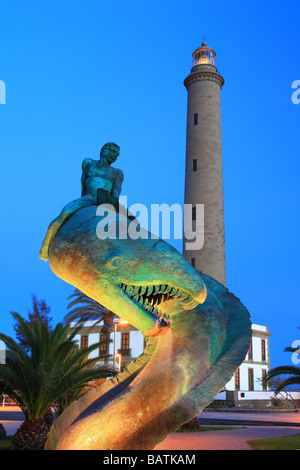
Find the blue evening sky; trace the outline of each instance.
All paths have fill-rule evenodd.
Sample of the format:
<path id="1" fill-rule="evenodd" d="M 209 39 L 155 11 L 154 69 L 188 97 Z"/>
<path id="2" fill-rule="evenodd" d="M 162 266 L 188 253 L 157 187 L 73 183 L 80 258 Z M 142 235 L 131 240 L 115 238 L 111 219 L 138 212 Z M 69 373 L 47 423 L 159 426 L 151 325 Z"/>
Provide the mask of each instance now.
<path id="1" fill-rule="evenodd" d="M 122 149 L 117 165 L 126 173 L 122 193 L 128 197 L 128 203 L 183 203 L 184 183 L 187 93 L 182 81 L 190 72 L 193 51 L 200 46 L 204 35 L 209 46 L 216 50 L 218 69 L 226 81 L 221 93 L 227 280 L 227 286 L 248 307 L 253 322 L 268 326 L 271 334 L 271 366 L 291 362 L 291 355 L 282 350 L 300 337 L 299 294 L 299 230 L 299 138 L 300 106 L 292 103 L 292 81 L 300 80 L 299 1 L 264 1 L 143 0 L 2 0 L 0 4 L 0 42 L 1 46 L 0 77 L 6 84 L 6 105 L 0 105 L 1 196 L 3 200 L 1 218 L 1 332 L 13 335 L 11 309 L 27 317 L 33 293 L 51 305 L 54 323 L 61 321 L 66 312 L 67 297 L 74 289 L 53 274 L 48 264 L 39 259 L 38 253 L 48 225 L 66 203 L 80 196 L 81 161 L 87 157 L 98 158 L 100 148 L 106 141 L 116 141 Z M 174 240 L 173 245 L 181 251 L 181 244 Z"/>

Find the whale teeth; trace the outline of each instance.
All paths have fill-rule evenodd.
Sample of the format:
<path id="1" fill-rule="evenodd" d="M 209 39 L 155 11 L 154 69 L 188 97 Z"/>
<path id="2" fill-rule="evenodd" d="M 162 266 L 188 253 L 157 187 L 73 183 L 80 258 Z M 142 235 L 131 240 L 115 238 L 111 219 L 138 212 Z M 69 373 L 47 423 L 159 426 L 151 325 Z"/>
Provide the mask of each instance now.
<path id="1" fill-rule="evenodd" d="M 183 295 L 183 291 L 182 291 L 178 289 L 178 290 L 174 295 L 174 297 L 179 298 Z"/>
<path id="2" fill-rule="evenodd" d="M 134 286 L 133 289 L 133 295 L 137 294 L 139 292 L 140 286 Z"/>
<path id="3" fill-rule="evenodd" d="M 188 294 L 184 292 L 181 297 L 181 300 L 185 300 L 185 299 L 189 298 L 189 294 Z"/>
<path id="4" fill-rule="evenodd" d="M 151 285 L 149 285 L 148 288 L 147 292 L 147 296 L 151 295 L 151 294 L 153 290 L 153 286 Z"/>
<path id="5" fill-rule="evenodd" d="M 182 303 L 182 305 L 185 310 L 189 310 L 194 308 L 198 305 L 198 301 L 197 301 L 193 299 L 191 300 L 189 301 L 191 302 L 185 303 L 187 302 Z"/>
<path id="6" fill-rule="evenodd" d="M 147 286 L 141 286 L 140 291 L 140 295 L 142 295 L 143 296 L 147 289 Z"/>
<path id="7" fill-rule="evenodd" d="M 172 286 L 167 285 L 165 291 L 164 289 L 164 293 L 168 293 L 171 289 L 172 291 Z"/>
<path id="8" fill-rule="evenodd" d="M 155 285 L 154 288 L 154 295 L 160 292 L 160 290 L 161 286 L 159 285 Z"/>
<path id="9" fill-rule="evenodd" d="M 131 300 L 135 301 L 135 303 L 141 307 L 148 313 L 154 316 L 156 320 L 162 323 L 162 324 L 170 326 L 171 322 L 170 316 L 165 313 L 161 307 L 164 305 L 164 302 L 172 299 L 178 299 L 185 310 L 189 310 L 195 308 L 199 303 L 186 292 L 176 287 L 170 286 L 169 284 L 141 285 L 133 285 L 122 283 L 120 285 L 121 290 L 126 293 Z"/>

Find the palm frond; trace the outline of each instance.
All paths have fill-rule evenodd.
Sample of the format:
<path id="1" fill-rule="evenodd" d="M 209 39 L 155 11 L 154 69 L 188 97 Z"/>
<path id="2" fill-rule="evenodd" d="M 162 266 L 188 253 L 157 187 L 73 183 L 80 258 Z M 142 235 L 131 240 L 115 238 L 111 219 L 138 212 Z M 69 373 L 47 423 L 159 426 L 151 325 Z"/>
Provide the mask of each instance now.
<path id="1" fill-rule="evenodd" d="M 0 334 L 0 338 L 7 344 L 7 360 L 5 364 L 0 364 L 0 391 L 4 391 L 9 396 L 19 405 L 27 419 L 43 417 L 47 410 L 51 406 L 65 394 L 67 394 L 69 403 L 84 391 L 87 383 L 92 380 L 114 375 L 110 369 L 102 369 L 94 367 L 100 357 L 88 359 L 90 354 L 103 343 L 98 343 L 84 349 L 79 348 L 75 337 L 81 329 L 82 324 L 70 332 L 70 325 L 59 324 L 50 332 L 45 325 L 38 321 L 32 322 L 30 327 L 19 315 L 14 314 L 23 332 L 29 347 L 28 352 L 12 339 L 4 334 Z"/>
<path id="2" fill-rule="evenodd" d="M 276 395 L 280 392 L 285 389 L 289 386 L 294 385 L 300 385 L 300 374 L 299 377 L 293 376 L 288 378 L 279 384 L 276 389 L 275 393 Z"/>
<path id="3" fill-rule="evenodd" d="M 281 375 L 289 374 L 293 374 L 296 376 L 300 376 L 300 368 L 295 366 L 287 365 L 283 365 L 285 366 L 280 366 L 270 370 L 270 371 L 267 375 L 266 381 L 274 377 Z"/>
<path id="4" fill-rule="evenodd" d="M 94 321 L 94 325 L 96 325 L 103 321 L 104 327 L 104 332 L 109 332 L 112 328 L 113 323 L 113 319 L 116 318 L 116 315 L 98 302 L 90 298 L 85 294 L 77 289 L 75 289 L 73 293 L 68 297 L 68 300 L 74 299 L 68 304 L 68 309 L 72 309 L 64 317 L 64 323 L 73 322 L 81 322 Z"/>

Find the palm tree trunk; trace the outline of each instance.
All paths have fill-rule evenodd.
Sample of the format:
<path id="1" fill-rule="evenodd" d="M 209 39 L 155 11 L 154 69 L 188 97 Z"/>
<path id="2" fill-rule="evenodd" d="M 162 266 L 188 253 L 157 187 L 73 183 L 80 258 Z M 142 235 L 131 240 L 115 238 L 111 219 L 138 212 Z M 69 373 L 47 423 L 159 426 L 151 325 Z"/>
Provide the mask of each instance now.
<path id="1" fill-rule="evenodd" d="M 11 450 L 43 450 L 49 433 L 49 428 L 43 419 L 36 419 L 34 418 L 30 420 L 25 420 L 15 434 L 11 443 Z"/>

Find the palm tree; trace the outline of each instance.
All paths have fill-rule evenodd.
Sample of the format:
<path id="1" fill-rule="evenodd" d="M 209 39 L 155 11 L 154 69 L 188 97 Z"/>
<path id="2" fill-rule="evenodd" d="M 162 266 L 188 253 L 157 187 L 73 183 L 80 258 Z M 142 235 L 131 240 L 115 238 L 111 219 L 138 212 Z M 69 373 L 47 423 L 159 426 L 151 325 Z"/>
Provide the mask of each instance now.
<path id="1" fill-rule="evenodd" d="M 286 365 L 284 366 L 280 366 L 273 369 L 268 374 L 265 379 L 266 382 L 271 383 L 271 379 L 282 375 L 286 375 L 290 376 L 288 377 L 284 380 L 280 381 L 280 382 L 276 387 L 275 394 L 277 394 L 288 386 L 296 385 L 300 385 L 300 367 L 294 366 Z"/>
<path id="2" fill-rule="evenodd" d="M 85 392 L 91 381 L 114 375 L 111 370 L 95 367 L 100 358 L 99 357 L 88 359 L 89 354 L 94 350 L 100 347 L 101 343 L 96 343 L 89 347 L 80 349 L 75 341 L 75 337 L 82 327 L 78 326 L 70 333 L 70 326 L 59 323 L 51 332 L 45 325 L 38 321 L 28 324 L 20 315 L 15 313 L 14 316 L 21 326 L 29 348 L 27 353 L 21 345 L 8 336 L 0 333 L 0 338 L 7 346 L 7 360 L 5 364 L 0 364 L 0 393 L 4 393 L 14 400 L 24 413 L 25 420 L 13 438 L 12 449 L 43 449 L 49 430 L 43 418 L 48 410 L 52 405 L 58 414 L 74 400 L 79 398 Z"/>
<path id="3" fill-rule="evenodd" d="M 108 355 L 108 342 L 110 338 L 110 334 L 113 329 L 114 320 L 116 316 L 113 312 L 106 308 L 96 301 L 92 299 L 76 288 L 75 291 L 68 298 L 68 300 L 75 298 L 68 306 L 68 310 L 69 309 L 75 306 L 64 318 L 64 322 L 71 322 L 75 321 L 79 322 L 94 321 L 94 326 L 102 321 L 103 321 L 102 334 L 105 334 L 107 342 L 106 345 L 106 355 Z"/>
<path id="4" fill-rule="evenodd" d="M 31 311 L 28 312 L 28 318 L 27 322 L 30 324 L 33 321 L 38 321 L 41 323 L 45 323 L 50 332 L 52 328 L 52 317 L 50 317 L 51 307 L 47 305 L 46 300 L 38 300 L 37 296 L 32 295 L 32 304 Z M 27 350 L 28 346 L 26 343 L 26 340 L 23 335 L 23 330 L 18 321 L 14 325 L 15 332 L 18 343 L 22 345 L 25 351 Z M 18 312 L 10 312 L 12 315 Z"/>
<path id="5" fill-rule="evenodd" d="M 278 377 L 282 375 L 289 375 L 285 380 L 281 380 L 276 386 L 275 395 L 289 386 L 290 387 L 294 385 L 300 385 L 300 367 L 289 365 L 283 365 L 285 366 L 280 366 L 273 369 L 268 373 L 265 379 L 265 382 L 271 384 L 273 378 Z M 298 352 L 300 349 L 293 347 L 286 347 L 285 350 L 287 352 Z"/>

